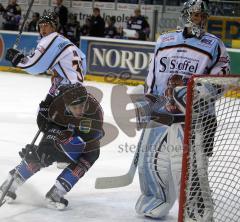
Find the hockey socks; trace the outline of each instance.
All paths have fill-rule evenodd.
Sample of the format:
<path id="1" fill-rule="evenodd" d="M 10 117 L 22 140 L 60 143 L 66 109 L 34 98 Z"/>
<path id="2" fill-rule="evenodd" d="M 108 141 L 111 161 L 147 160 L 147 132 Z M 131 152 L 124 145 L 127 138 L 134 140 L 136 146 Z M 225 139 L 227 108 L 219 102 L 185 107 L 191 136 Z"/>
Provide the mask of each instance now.
<path id="1" fill-rule="evenodd" d="M 22 178 L 23 182 L 24 182 L 28 179 L 38 171 L 40 170 L 39 165 L 32 163 L 27 163 L 23 160 L 15 169 L 16 169 L 18 175 Z"/>
<path id="2" fill-rule="evenodd" d="M 71 164 L 66 168 L 63 171 L 58 177 L 55 184 L 46 195 L 46 199 L 48 203 L 48 207 L 53 208 L 58 210 L 62 210 L 66 208 L 68 206 L 68 202 L 64 197 L 64 195 L 72 189 L 72 188 L 91 166 L 90 163 L 82 158 L 79 162 L 78 164 Z"/>
<path id="3" fill-rule="evenodd" d="M 82 158 L 81 157 L 78 164 L 71 164 L 66 168 L 63 171 L 58 177 L 57 180 L 64 188 L 68 193 L 77 182 L 88 170 L 91 166 L 91 165 L 89 162 Z"/>

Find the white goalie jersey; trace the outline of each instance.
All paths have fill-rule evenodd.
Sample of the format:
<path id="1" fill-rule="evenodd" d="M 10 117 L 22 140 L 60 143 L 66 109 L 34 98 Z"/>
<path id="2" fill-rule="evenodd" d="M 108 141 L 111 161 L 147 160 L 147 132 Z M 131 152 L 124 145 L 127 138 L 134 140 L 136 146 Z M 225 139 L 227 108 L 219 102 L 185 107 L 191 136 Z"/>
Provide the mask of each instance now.
<path id="1" fill-rule="evenodd" d="M 213 35 L 206 33 L 199 39 L 195 38 L 184 38 L 181 30 L 163 34 L 160 36 L 156 44 L 154 56 L 151 61 L 149 68 L 149 72 L 146 80 L 147 92 L 156 95 L 165 95 L 170 77 L 177 75 L 182 77 L 183 84 L 187 83 L 187 79 L 192 75 L 198 75 L 202 74 L 211 75 L 227 75 L 230 71 L 230 61 L 229 56 L 223 43 L 220 39 Z"/>
<path id="2" fill-rule="evenodd" d="M 149 72 L 146 81 L 147 88 L 144 93 L 153 95 L 157 98 L 165 98 L 166 104 L 154 110 L 154 116 L 158 116 L 158 122 L 151 118 L 144 130 L 139 145 L 139 159 L 138 168 L 141 193 L 136 204 L 135 209 L 138 214 L 148 216 L 152 218 L 162 218 L 168 214 L 179 194 L 179 187 L 181 176 L 184 131 L 185 107 L 186 84 L 192 75 L 228 75 L 230 71 L 230 63 L 228 54 L 222 41 L 213 35 L 206 33 L 200 38 L 193 37 L 185 38 L 181 30 L 162 34 L 159 38 L 156 44 L 154 56 L 149 67 Z M 216 124 L 214 105 L 201 106 L 205 103 L 204 97 L 208 94 L 214 93 L 219 88 L 215 87 L 200 86 L 199 86 L 197 95 L 202 102 L 196 104 L 194 111 L 203 115 L 207 119 L 212 121 L 208 124 Z M 175 118 L 169 125 L 162 121 L 166 118 L 166 114 Z M 202 138 L 209 143 L 208 150 L 212 149 L 213 140 L 207 140 L 207 136 Z M 207 135 L 216 133 L 214 126 L 211 132 L 209 130 Z"/>

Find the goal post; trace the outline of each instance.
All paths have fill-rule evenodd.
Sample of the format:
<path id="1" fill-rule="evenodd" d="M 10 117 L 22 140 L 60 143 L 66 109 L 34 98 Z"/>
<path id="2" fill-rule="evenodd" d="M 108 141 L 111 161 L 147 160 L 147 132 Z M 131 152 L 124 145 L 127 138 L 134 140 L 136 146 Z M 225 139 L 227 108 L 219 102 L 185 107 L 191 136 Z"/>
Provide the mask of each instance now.
<path id="1" fill-rule="evenodd" d="M 188 82 L 186 112 L 183 147 L 182 170 L 179 206 L 179 213 L 178 222 L 190 222 L 194 221 L 201 222 L 235 222 L 240 221 L 240 76 L 193 76 Z"/>

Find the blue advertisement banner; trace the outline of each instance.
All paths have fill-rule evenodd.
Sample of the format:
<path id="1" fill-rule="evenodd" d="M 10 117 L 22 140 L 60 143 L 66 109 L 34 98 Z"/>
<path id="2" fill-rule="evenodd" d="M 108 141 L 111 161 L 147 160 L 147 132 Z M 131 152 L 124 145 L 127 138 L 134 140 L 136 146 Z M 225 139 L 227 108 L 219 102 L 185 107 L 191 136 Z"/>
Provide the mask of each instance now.
<path id="1" fill-rule="evenodd" d="M 143 80 L 145 79 L 147 75 L 149 62 L 152 55 L 154 51 L 154 43 L 150 43 L 146 44 L 137 41 L 117 40 L 98 39 L 89 37 L 87 38 L 81 38 L 80 45 L 81 50 L 86 54 L 87 58 L 87 69 L 89 74 L 94 75 L 103 76 L 106 78 L 112 78 L 114 77 L 122 79 Z"/>
<path id="2" fill-rule="evenodd" d="M 11 66 L 11 63 L 5 60 L 5 55 L 8 48 L 12 48 L 15 42 L 17 34 L 17 32 L 12 32 L 0 31 L 0 66 Z M 20 44 L 18 47 L 19 50 L 26 55 L 27 55 L 34 51 L 35 47 L 36 47 L 39 36 L 38 34 L 33 34 L 25 33 L 27 34 L 23 34 L 21 38 Z"/>
<path id="3" fill-rule="evenodd" d="M 82 37 L 80 41 L 80 49 L 86 54 L 87 60 L 87 73 L 98 78 L 103 78 L 104 81 L 109 82 L 117 78 L 124 81 L 133 80 L 144 81 L 147 75 L 149 62 L 154 50 L 155 42 L 146 42 L 123 40 L 88 37 Z M 4 31 L 0 30 L 0 67 L 12 67 L 11 63 L 5 60 L 6 50 L 12 47 L 15 42 L 18 32 L 8 31 Z M 18 49 L 26 55 L 31 54 L 35 48 L 40 37 L 37 33 L 23 33 Z M 240 73 L 239 64 L 240 50 L 234 49 L 228 49 L 231 60 L 231 70 L 234 75 Z"/>

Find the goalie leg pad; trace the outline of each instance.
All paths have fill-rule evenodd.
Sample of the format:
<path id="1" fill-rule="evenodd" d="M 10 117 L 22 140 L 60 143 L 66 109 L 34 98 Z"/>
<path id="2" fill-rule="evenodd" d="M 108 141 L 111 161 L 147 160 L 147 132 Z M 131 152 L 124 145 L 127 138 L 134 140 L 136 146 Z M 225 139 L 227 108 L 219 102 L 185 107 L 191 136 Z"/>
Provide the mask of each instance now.
<path id="1" fill-rule="evenodd" d="M 135 208 L 137 213 L 155 218 L 160 218 L 166 216 L 174 203 L 176 199 L 176 195 L 174 189 L 172 176 L 171 171 L 168 147 L 169 139 L 168 135 L 169 127 L 162 125 L 155 127 L 151 129 L 152 121 L 151 121 L 148 128 L 145 131 L 141 145 L 140 151 L 139 164 L 139 173 L 140 185 L 142 194 L 138 200 Z"/>
<path id="2" fill-rule="evenodd" d="M 181 179 L 182 160 L 183 146 L 184 130 L 184 126 L 183 124 L 175 123 L 177 124 L 172 124 L 169 130 L 169 137 L 171 141 L 171 146 L 169 147 L 171 166 L 171 171 L 173 179 L 174 189 L 177 195 L 179 194 L 180 183 Z"/>

